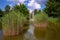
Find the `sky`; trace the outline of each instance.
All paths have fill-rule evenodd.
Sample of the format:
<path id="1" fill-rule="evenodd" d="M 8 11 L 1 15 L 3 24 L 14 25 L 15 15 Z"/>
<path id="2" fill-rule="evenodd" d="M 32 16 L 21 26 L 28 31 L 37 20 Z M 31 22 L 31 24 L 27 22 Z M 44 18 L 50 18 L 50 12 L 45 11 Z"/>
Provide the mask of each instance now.
<path id="1" fill-rule="evenodd" d="M 33 11 L 35 9 L 41 10 L 45 8 L 45 4 L 47 0 L 0 0 L 0 9 L 4 10 L 5 6 L 7 5 L 11 6 L 11 9 L 15 4 L 19 5 L 21 3 L 25 5 L 27 6 L 25 7 L 27 7 L 29 11 Z"/>

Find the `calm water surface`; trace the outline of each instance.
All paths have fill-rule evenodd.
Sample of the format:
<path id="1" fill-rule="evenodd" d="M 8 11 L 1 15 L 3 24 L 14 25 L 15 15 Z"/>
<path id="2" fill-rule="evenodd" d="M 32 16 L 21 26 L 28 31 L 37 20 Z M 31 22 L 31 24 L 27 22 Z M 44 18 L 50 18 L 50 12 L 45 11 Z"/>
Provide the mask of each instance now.
<path id="1" fill-rule="evenodd" d="M 34 35 L 34 25 L 32 21 L 31 20 L 29 28 L 25 34 L 24 36 L 24 40 L 37 40 L 35 36 Z"/>
<path id="2" fill-rule="evenodd" d="M 3 35 L 3 31 L 1 29 L 0 32 L 0 40 L 3 40 L 4 39 Z"/>

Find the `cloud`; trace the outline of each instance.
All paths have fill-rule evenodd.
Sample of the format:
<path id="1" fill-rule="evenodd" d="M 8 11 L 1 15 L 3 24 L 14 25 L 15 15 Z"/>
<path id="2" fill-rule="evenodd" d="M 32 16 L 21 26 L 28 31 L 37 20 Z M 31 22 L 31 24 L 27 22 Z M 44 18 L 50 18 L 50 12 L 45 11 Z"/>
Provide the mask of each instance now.
<path id="1" fill-rule="evenodd" d="M 48 1 L 46 0 L 35 0 L 35 1 L 40 4 L 44 4 Z"/>
<path id="2" fill-rule="evenodd" d="M 11 1 L 19 3 L 23 3 L 27 0 L 8 0 L 6 1 Z"/>
<path id="3" fill-rule="evenodd" d="M 41 5 L 41 4 L 45 4 L 47 0 L 9 0 L 7 1 L 12 1 L 16 3 L 14 4 L 20 5 L 20 3 L 25 4 L 30 11 L 31 12 L 36 9 L 38 9 L 38 10 L 42 8 Z M 27 2 L 26 4 L 24 3 Z"/>
<path id="4" fill-rule="evenodd" d="M 29 0 L 28 6 L 31 8 L 29 9 L 30 11 L 31 12 L 36 9 L 40 9 L 41 7 L 42 6 L 35 1 L 36 0 L 31 0 L 30 2 Z"/>
<path id="5" fill-rule="evenodd" d="M 12 8 L 12 4 L 9 4 L 10 8 L 11 6 L 10 11 Z"/>
<path id="6" fill-rule="evenodd" d="M 7 5 L 11 6 L 10 7 L 10 9 L 14 8 L 12 7 L 15 6 L 15 3 L 11 3 Z"/>
<path id="7" fill-rule="evenodd" d="M 18 0 L 20 3 L 24 3 L 26 0 Z"/>

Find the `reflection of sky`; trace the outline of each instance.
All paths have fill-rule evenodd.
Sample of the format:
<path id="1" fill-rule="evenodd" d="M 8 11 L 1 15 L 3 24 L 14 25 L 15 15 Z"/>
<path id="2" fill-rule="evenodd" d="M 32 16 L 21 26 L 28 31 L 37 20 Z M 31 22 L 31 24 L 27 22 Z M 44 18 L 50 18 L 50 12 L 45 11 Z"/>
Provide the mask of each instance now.
<path id="1" fill-rule="evenodd" d="M 0 9 L 4 10 L 4 9 L 6 5 L 10 5 L 12 8 L 16 3 L 16 2 L 4 0 L 0 0 Z M 41 5 L 40 11 L 41 10 L 46 7 L 44 6 L 46 5 L 44 5 L 46 1 L 47 0 L 43 1 L 45 0 L 37 0 L 35 1 Z M 26 0 L 24 3 L 27 7 L 28 9 L 32 8 L 30 9 L 35 9 L 30 7 L 29 8 L 28 4 L 30 0 Z M 20 1 L 21 0 L 19 0 L 19 1 Z"/>

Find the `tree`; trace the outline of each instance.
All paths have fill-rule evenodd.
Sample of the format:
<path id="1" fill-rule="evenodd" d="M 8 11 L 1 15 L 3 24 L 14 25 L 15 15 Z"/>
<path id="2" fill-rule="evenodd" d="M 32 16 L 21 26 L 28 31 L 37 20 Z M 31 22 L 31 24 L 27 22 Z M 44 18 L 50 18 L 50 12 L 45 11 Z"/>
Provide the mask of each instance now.
<path id="1" fill-rule="evenodd" d="M 15 5 L 13 9 L 14 11 L 18 12 L 18 11 L 24 15 L 26 17 L 30 16 L 29 15 L 29 12 L 27 8 L 24 4 L 19 4 L 21 5 Z"/>
<path id="2" fill-rule="evenodd" d="M 3 16 L 3 12 L 0 8 L 0 17 L 2 17 Z"/>
<path id="3" fill-rule="evenodd" d="M 34 15 L 39 14 L 37 13 L 41 13 L 41 10 L 39 10 L 35 9 L 34 11 Z"/>
<path id="4" fill-rule="evenodd" d="M 44 10 L 48 15 L 48 16 L 52 17 L 50 16 L 55 17 L 60 17 L 60 0 L 48 0 L 47 5 L 46 3 L 46 8 Z"/>
<path id="5" fill-rule="evenodd" d="M 5 11 L 6 13 L 10 11 L 10 6 L 8 4 L 5 8 Z"/>

